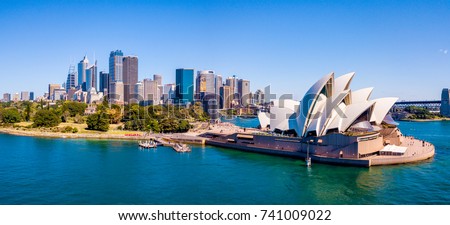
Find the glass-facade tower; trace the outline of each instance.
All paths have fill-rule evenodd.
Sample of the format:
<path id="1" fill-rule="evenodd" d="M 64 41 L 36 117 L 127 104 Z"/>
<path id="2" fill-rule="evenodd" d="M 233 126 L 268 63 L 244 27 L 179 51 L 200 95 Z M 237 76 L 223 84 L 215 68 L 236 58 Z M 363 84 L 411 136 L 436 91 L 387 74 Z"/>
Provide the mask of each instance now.
<path id="1" fill-rule="evenodd" d="M 177 103 L 184 104 L 193 103 L 194 97 L 194 69 L 188 69 L 183 68 L 179 69 L 176 69 L 176 86 L 175 99 Z"/>

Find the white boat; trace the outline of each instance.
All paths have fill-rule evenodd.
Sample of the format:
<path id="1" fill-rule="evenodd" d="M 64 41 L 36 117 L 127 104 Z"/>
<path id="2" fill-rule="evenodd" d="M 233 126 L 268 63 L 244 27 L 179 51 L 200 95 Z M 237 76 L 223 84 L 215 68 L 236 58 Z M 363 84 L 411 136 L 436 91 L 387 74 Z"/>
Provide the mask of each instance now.
<path id="1" fill-rule="evenodd" d="M 140 141 L 139 143 L 139 147 L 146 148 L 155 148 L 157 147 L 157 143 L 152 140 L 150 141 Z"/>

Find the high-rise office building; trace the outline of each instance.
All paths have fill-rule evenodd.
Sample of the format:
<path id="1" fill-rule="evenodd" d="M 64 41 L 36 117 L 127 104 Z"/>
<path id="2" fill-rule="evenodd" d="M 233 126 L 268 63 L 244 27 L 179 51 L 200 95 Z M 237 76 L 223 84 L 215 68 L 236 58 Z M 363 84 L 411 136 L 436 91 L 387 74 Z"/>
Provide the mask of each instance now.
<path id="1" fill-rule="evenodd" d="M 4 93 L 3 96 L 3 102 L 10 102 L 11 100 L 11 94 L 7 93 Z"/>
<path id="2" fill-rule="evenodd" d="M 108 90 L 109 86 L 110 79 L 109 77 L 109 73 L 105 72 L 106 71 L 101 71 L 99 75 L 99 90 L 100 92 L 104 92 L 104 95 L 107 95 Z"/>
<path id="3" fill-rule="evenodd" d="M 162 75 L 154 74 L 153 76 L 153 80 L 157 82 L 159 86 L 160 85 L 163 85 L 162 80 Z"/>
<path id="4" fill-rule="evenodd" d="M 218 96 L 220 96 L 220 89 L 223 85 L 223 79 L 221 75 L 217 75 L 215 79 L 215 94 Z"/>
<path id="5" fill-rule="evenodd" d="M 69 90 L 72 88 L 75 88 L 76 86 L 77 78 L 76 80 L 76 75 L 75 66 L 71 65 L 70 65 L 65 87 L 67 92 Z"/>
<path id="6" fill-rule="evenodd" d="M 144 100 L 144 86 L 142 82 L 138 82 L 134 85 L 133 94 L 133 95 L 130 100 L 131 100 L 132 103 L 138 103 Z"/>
<path id="7" fill-rule="evenodd" d="M 86 69 L 86 82 L 83 83 L 83 85 L 82 90 L 86 92 L 90 90 L 92 87 L 92 79 L 93 81 L 92 70 L 90 69 Z"/>
<path id="8" fill-rule="evenodd" d="M 123 54 L 121 50 L 114 50 L 116 51 L 111 51 L 109 59 L 109 70 L 110 78 L 112 82 L 121 81 L 123 81 Z"/>
<path id="9" fill-rule="evenodd" d="M 138 57 L 136 56 L 127 56 L 123 57 L 123 73 L 124 93 L 124 99 L 125 103 L 129 103 L 130 97 L 133 93 L 133 89 L 134 85 L 138 82 Z"/>
<path id="10" fill-rule="evenodd" d="M 84 85 L 82 84 L 86 82 L 86 69 L 88 68 L 89 62 L 87 58 L 87 56 L 84 56 L 83 60 L 81 60 L 78 64 L 78 79 L 77 86 L 81 87 Z M 50 94 L 51 96 L 51 93 Z"/>
<path id="11" fill-rule="evenodd" d="M 21 93 L 21 101 L 29 101 L 29 92 L 23 91 Z"/>
<path id="12" fill-rule="evenodd" d="M 30 92 L 29 97 L 30 95 L 29 99 L 30 101 L 34 101 L 34 92 Z"/>
<path id="13" fill-rule="evenodd" d="M 250 88 L 250 81 L 241 79 L 239 79 L 238 82 L 238 86 L 239 102 L 242 106 L 246 106 L 250 104 L 251 103 Z"/>
<path id="14" fill-rule="evenodd" d="M 450 115 L 450 90 L 448 88 L 444 88 L 442 91 L 441 98 L 441 104 L 440 111 L 441 115 L 449 117 Z"/>
<path id="15" fill-rule="evenodd" d="M 175 93 L 176 85 L 174 84 L 165 84 L 163 90 L 163 94 L 162 99 L 166 104 L 170 102 L 170 100 L 174 99 L 175 97 Z"/>
<path id="16" fill-rule="evenodd" d="M 90 75 L 89 80 L 86 78 L 86 91 L 89 91 L 91 87 L 92 88 L 95 88 L 96 91 L 98 87 L 97 86 L 98 82 L 97 73 L 97 61 L 95 61 L 94 65 L 90 66 L 86 71 L 86 77 L 87 77 L 88 72 Z"/>
<path id="17" fill-rule="evenodd" d="M 175 97 L 176 103 L 183 104 L 192 104 L 194 99 L 194 69 L 190 69 L 180 68 L 181 69 L 176 69 L 176 90 Z"/>
<path id="18" fill-rule="evenodd" d="M 121 50 L 114 50 L 116 51 L 111 51 L 109 59 L 109 72 L 110 82 L 109 84 L 110 86 L 108 95 L 113 96 L 113 101 L 123 100 L 119 102 L 123 102 L 124 98 L 123 83 L 123 54 Z M 115 85 L 116 82 L 120 82 L 122 84 Z M 115 91 L 119 91 L 121 93 L 119 93 Z"/>
<path id="19" fill-rule="evenodd" d="M 110 101 L 111 99 L 113 103 L 122 105 L 123 103 L 124 105 L 124 86 L 122 81 L 117 81 L 110 84 L 111 88 Z"/>
<path id="20" fill-rule="evenodd" d="M 222 109 L 227 109 L 232 108 L 233 96 L 234 96 L 232 93 L 232 87 L 226 85 L 220 88 L 220 94 L 221 100 L 219 106 Z"/>
<path id="21" fill-rule="evenodd" d="M 61 89 L 61 85 L 59 84 L 49 84 L 49 98 L 47 99 L 51 100 L 55 100 L 54 95 L 54 90 L 57 89 Z"/>
<path id="22" fill-rule="evenodd" d="M 232 77 L 228 77 L 226 80 L 226 85 L 230 87 L 232 94 L 234 94 L 238 93 L 237 88 L 237 79 L 235 75 Z"/>
<path id="23" fill-rule="evenodd" d="M 162 81 L 162 75 L 154 74 L 153 76 L 153 80 L 157 82 L 158 86 L 158 90 L 160 99 L 161 101 L 163 97 L 164 87 Z"/>
<path id="24" fill-rule="evenodd" d="M 12 97 L 12 101 L 16 102 L 20 101 L 20 97 L 19 93 L 14 93 Z"/>
<path id="25" fill-rule="evenodd" d="M 144 79 L 143 84 L 144 102 L 145 100 L 146 104 L 158 105 L 159 103 L 159 99 L 160 99 L 159 95 L 158 82 L 150 79 Z"/>
<path id="26" fill-rule="evenodd" d="M 214 94 L 216 93 L 215 88 L 216 88 L 215 79 L 215 75 L 214 71 L 210 70 L 207 70 L 203 71 L 199 71 L 197 72 L 196 83 L 196 94 L 198 99 L 202 99 L 206 94 Z"/>

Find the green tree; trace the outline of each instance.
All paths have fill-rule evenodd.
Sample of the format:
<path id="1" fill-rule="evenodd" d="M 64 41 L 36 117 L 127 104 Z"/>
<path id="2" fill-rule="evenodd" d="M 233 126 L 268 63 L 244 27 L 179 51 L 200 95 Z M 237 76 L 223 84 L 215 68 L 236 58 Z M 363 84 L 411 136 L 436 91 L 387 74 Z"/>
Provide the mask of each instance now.
<path id="1" fill-rule="evenodd" d="M 23 112 L 24 113 L 24 117 L 25 121 L 28 121 L 26 122 L 30 121 L 31 117 L 31 113 L 32 109 L 31 110 L 32 104 L 29 102 L 24 102 L 23 107 L 25 108 Z"/>
<path id="2" fill-rule="evenodd" d="M 87 107 L 87 104 L 83 103 L 76 102 L 72 101 L 67 101 L 63 103 L 62 108 L 62 112 L 68 111 L 70 113 L 70 117 L 73 117 L 77 115 L 78 114 L 83 115 Z"/>
<path id="3" fill-rule="evenodd" d="M 190 121 L 185 120 L 181 120 L 179 121 L 178 132 L 187 132 L 191 127 L 190 123 L 188 122 Z"/>
<path id="4" fill-rule="evenodd" d="M 34 117 L 34 121 L 33 126 L 36 127 L 53 127 L 58 126 L 61 122 L 61 118 L 52 110 L 40 110 L 38 111 L 37 111 Z"/>
<path id="5" fill-rule="evenodd" d="M 108 116 L 104 113 L 96 113 L 89 116 L 88 117 L 86 123 L 87 121 L 88 128 L 86 129 L 91 130 L 103 131 L 105 132 L 109 130 L 109 121 Z"/>
<path id="6" fill-rule="evenodd" d="M 16 108 L 7 108 L 2 110 L 2 122 L 7 124 L 16 123 L 17 123 L 21 121 L 21 116 L 19 112 Z"/>

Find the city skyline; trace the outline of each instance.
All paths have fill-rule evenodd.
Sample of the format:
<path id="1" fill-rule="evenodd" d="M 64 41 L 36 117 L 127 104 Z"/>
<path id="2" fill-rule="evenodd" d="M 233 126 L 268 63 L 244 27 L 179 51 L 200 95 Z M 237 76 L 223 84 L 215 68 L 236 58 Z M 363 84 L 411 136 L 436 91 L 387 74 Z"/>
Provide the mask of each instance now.
<path id="1" fill-rule="evenodd" d="M 447 23 L 450 19 L 449 2 L 441 1 L 425 2 L 354 2 L 343 4 L 334 2 L 288 1 L 267 2 L 251 1 L 196 1 L 186 2 L 170 1 L 166 2 L 150 1 L 115 2 L 111 3 L 84 1 L 59 3 L 51 1 L 1 1 L 0 6 L 0 26 L 6 35 L 2 37 L 2 50 L 7 53 L 0 56 L 0 63 L 4 68 L 0 75 L 0 93 L 19 93 L 23 91 L 33 91 L 37 97 L 43 95 L 49 83 L 63 83 L 66 79 L 69 65 L 76 65 L 85 54 L 93 61 L 98 60 L 98 71 L 108 72 L 108 52 L 118 48 L 128 55 L 139 56 L 139 81 L 161 73 L 166 83 L 174 83 L 176 68 L 193 68 L 197 71 L 204 70 L 213 70 L 225 78 L 233 75 L 252 80 L 252 92 L 270 85 L 275 94 L 292 93 L 297 101 L 306 91 L 307 85 L 321 76 L 333 72 L 340 74 L 355 71 L 360 75 L 354 81 L 354 87 L 377 86 L 374 97 L 386 95 L 397 96 L 402 100 L 423 100 L 440 99 L 442 88 L 449 87 L 450 61 Z M 87 24 L 96 27 L 95 32 L 99 34 L 115 33 L 113 35 L 89 35 L 76 31 Z M 107 14 L 112 11 L 119 11 L 120 20 L 112 23 L 110 18 L 98 16 Z M 68 12 L 79 12 L 75 17 L 66 17 Z M 111 31 L 113 26 L 120 26 L 122 30 Z"/>

